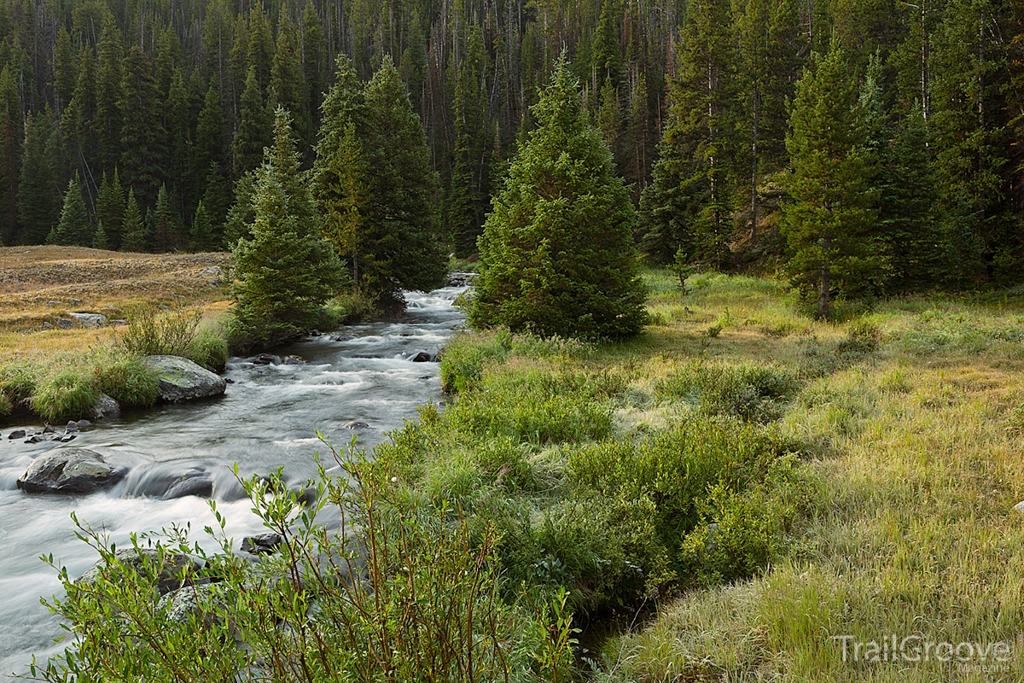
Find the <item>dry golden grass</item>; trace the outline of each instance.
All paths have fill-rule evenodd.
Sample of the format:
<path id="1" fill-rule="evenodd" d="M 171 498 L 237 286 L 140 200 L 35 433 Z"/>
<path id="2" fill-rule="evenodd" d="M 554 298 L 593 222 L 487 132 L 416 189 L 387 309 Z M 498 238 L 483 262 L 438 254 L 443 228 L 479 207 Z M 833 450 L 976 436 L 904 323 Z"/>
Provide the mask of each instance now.
<path id="1" fill-rule="evenodd" d="M 81 351 L 107 342 L 116 331 L 110 328 L 95 330 L 39 330 L 45 322 L 51 323 L 71 312 L 95 312 L 117 319 L 134 307 L 154 307 L 186 304 L 203 306 L 209 316 L 216 317 L 223 314 L 228 305 L 223 284 L 218 284 L 215 268 L 225 270 L 230 263 L 230 255 L 226 253 L 180 254 L 130 254 L 77 247 L 24 246 L 0 248 L 0 352 L 4 359 L 20 358 L 39 359 L 60 353 Z"/>
<path id="2" fill-rule="evenodd" d="M 657 323 L 645 338 L 603 356 L 608 365 L 633 368 L 633 391 L 648 398 L 655 381 L 700 356 L 722 363 L 773 363 L 800 374 L 804 386 L 785 411 L 779 426 L 804 442 L 815 488 L 813 514 L 804 522 L 788 555 L 755 579 L 713 589 L 693 590 L 660 606 L 655 620 L 607 644 L 601 681 L 1021 681 L 1024 675 L 1024 516 L 1013 508 L 1024 496 L 1024 322 L 1021 296 L 961 300 L 921 297 L 883 303 L 859 322 L 823 323 L 808 320 L 791 294 L 772 282 L 704 275 L 693 292 L 681 297 L 669 274 L 654 274 L 651 309 Z M 844 634 L 867 642 L 889 636 L 913 636 L 936 642 L 1007 643 L 1013 652 L 1008 660 L 843 662 L 841 644 L 833 638 Z M 656 401 L 641 399 L 618 414 L 620 423 L 661 425 L 683 416 Z M 877 327 L 880 345 L 835 363 L 835 350 L 864 319 Z M 707 336 L 708 327 L 721 326 L 717 336 Z"/>

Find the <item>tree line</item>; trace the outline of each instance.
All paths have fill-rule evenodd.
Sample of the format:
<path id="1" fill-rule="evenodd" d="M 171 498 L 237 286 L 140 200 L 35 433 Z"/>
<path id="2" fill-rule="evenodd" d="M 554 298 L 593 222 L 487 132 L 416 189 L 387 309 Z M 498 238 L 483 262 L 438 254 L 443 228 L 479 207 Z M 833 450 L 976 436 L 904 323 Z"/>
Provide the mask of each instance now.
<path id="1" fill-rule="evenodd" d="M 857 174 L 867 218 L 856 242 L 874 265 L 855 277 L 835 276 L 881 292 L 1019 282 L 1024 242 L 1024 9 L 1012 0 L 922 0 L 917 4 L 887 0 L 595 0 L 530 2 L 485 0 L 364 0 L 243 3 L 207 0 L 192 3 L 96 0 L 0 0 L 0 239 L 6 244 L 50 242 L 152 250 L 224 248 L 243 235 L 257 169 L 274 138 L 273 113 L 280 107 L 291 113 L 300 170 L 312 169 L 324 138 L 359 146 L 374 128 L 354 123 L 352 133 L 325 131 L 325 97 L 338 78 L 336 57 L 348 55 L 353 79 L 364 84 L 389 60 L 425 132 L 427 169 L 435 175 L 428 209 L 436 238 L 460 256 L 471 253 L 516 148 L 536 125 L 530 110 L 563 49 L 581 88 L 583 108 L 605 138 L 640 210 L 636 234 L 649 258 L 730 267 L 756 257 L 811 264 L 793 235 L 794 216 L 782 209 L 798 189 L 802 147 L 794 111 L 803 74 L 820 70 L 813 56 L 842 52 L 835 91 L 853 117 L 864 166 Z"/>

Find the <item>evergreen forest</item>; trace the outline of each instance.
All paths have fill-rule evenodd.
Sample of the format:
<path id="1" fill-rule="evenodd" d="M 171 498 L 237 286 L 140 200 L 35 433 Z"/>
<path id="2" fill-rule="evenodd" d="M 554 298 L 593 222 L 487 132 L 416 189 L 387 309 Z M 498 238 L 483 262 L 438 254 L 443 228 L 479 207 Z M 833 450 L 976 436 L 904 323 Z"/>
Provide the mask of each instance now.
<path id="1" fill-rule="evenodd" d="M 398 238 L 413 243 L 417 253 L 471 255 L 516 150 L 536 126 L 531 110 L 563 51 L 581 90 L 583 108 L 606 141 L 637 210 L 633 236 L 651 262 L 696 264 L 713 270 L 756 266 L 785 271 L 828 313 L 820 291 L 853 296 L 1019 284 L 1024 278 L 1024 6 L 1014 0 L 722 0 L 423 0 L 268 0 L 262 2 L 147 0 L 0 0 L 0 240 L 5 245 L 50 243 L 152 252 L 231 249 L 252 225 L 257 168 L 273 141 L 276 111 L 289 113 L 301 170 L 309 170 L 327 238 L 353 270 L 359 271 L 357 248 L 344 233 L 373 214 L 399 213 L 408 219 Z M 396 114 L 395 83 L 402 84 L 415 117 Z M 421 177 L 388 178 L 398 168 Z M 396 183 L 417 193 L 391 193 Z M 368 288 L 381 275 L 366 271 Z"/>

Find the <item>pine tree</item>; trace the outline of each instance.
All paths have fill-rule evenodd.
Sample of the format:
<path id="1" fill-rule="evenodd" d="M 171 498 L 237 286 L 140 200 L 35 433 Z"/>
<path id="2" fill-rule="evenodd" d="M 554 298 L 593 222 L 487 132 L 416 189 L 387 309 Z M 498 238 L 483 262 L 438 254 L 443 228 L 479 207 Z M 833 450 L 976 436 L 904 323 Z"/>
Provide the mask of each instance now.
<path id="1" fill-rule="evenodd" d="M 512 161 L 505 186 L 495 201 L 480 241 L 480 273 L 469 321 L 475 325 L 504 325 L 513 330 L 529 330 L 542 335 L 621 338 L 638 334 L 646 322 L 645 293 L 639 274 L 631 233 L 634 212 L 623 180 L 614 174 L 611 154 L 598 131 L 590 123 L 563 55 L 557 66 L 551 83 L 532 110 L 538 125 Z"/>
<path id="2" fill-rule="evenodd" d="M 22 118 L 22 103 L 20 94 L 10 66 L 6 65 L 0 72 L 0 240 L 9 245 L 20 243 L 22 238 L 18 218 L 17 204 L 21 163 L 21 147 L 24 130 Z"/>
<path id="3" fill-rule="evenodd" d="M 94 234 L 92 246 L 96 249 L 105 250 L 109 249 L 110 247 L 102 221 L 98 221 L 96 229 Z"/>
<path id="4" fill-rule="evenodd" d="M 175 68 L 170 77 L 169 91 L 164 109 L 164 127 L 167 133 L 168 164 L 166 170 L 166 176 L 171 186 L 175 188 L 180 200 L 180 206 L 189 207 L 197 200 L 193 199 L 200 189 L 200 180 L 201 176 L 197 178 L 192 166 L 194 121 L 192 117 L 192 107 L 182 71 Z"/>
<path id="5" fill-rule="evenodd" d="M 125 252 L 141 253 L 147 251 L 148 236 L 143 216 L 135 196 L 134 189 L 129 189 L 124 215 L 120 251 Z"/>
<path id="6" fill-rule="evenodd" d="M 106 238 L 109 248 L 116 249 L 120 246 L 125 215 L 125 196 L 118 171 L 115 167 L 112 181 L 108 180 L 108 176 L 105 172 L 102 177 L 96 205 L 96 211 L 97 223 L 103 225 Z"/>
<path id="7" fill-rule="evenodd" d="M 430 290 L 444 283 L 446 259 L 439 239 L 434 205 L 437 197 L 436 177 L 430 168 L 430 156 L 422 127 L 391 59 L 387 56 L 365 89 L 366 129 L 362 134 L 368 199 L 360 242 L 359 284 L 377 303 L 382 310 L 396 310 L 405 306 L 401 290 Z"/>
<path id="8" fill-rule="evenodd" d="M 361 279 L 359 268 L 363 259 L 361 246 L 363 214 L 367 203 L 366 172 L 362 146 L 357 133 L 357 125 L 364 128 L 366 115 L 364 93 L 349 59 L 343 55 L 338 58 L 335 82 L 326 96 L 323 106 L 324 115 L 312 175 L 312 193 L 324 221 L 323 235 L 334 245 L 337 254 L 351 267 L 353 277 L 357 282 Z"/>
<path id="9" fill-rule="evenodd" d="M 263 158 L 263 151 L 270 143 L 271 121 L 260 91 L 255 69 L 250 67 L 246 78 L 244 91 L 241 98 L 241 109 L 233 144 L 234 166 L 235 177 L 240 178 L 257 167 Z"/>
<path id="10" fill-rule="evenodd" d="M 189 235 L 189 250 L 195 252 L 205 252 L 214 251 L 219 248 L 219 240 L 215 237 L 213 223 L 202 199 L 198 205 L 194 216 L 193 225 Z"/>
<path id="11" fill-rule="evenodd" d="M 163 162 L 166 152 L 166 132 L 163 126 L 161 112 L 164 106 L 154 77 L 152 61 L 138 46 L 133 46 L 124 61 L 122 78 L 120 108 L 122 124 L 121 135 L 122 151 L 119 168 L 123 179 L 135 189 L 142 205 L 149 206 L 155 201 L 164 177 Z"/>
<path id="12" fill-rule="evenodd" d="M 65 25 L 61 25 L 58 30 L 54 50 L 53 62 L 54 70 L 54 84 L 58 116 L 64 108 L 71 100 L 77 79 L 76 62 L 71 37 Z"/>
<path id="13" fill-rule="evenodd" d="M 793 253 L 787 267 L 794 282 L 808 299 L 816 299 L 818 318 L 828 319 L 834 295 L 852 296 L 870 291 L 881 275 L 881 262 L 870 231 L 875 217 L 870 182 L 870 157 L 864 146 L 867 131 L 857 91 L 842 49 L 834 37 L 827 55 L 813 55 L 812 63 L 798 83 L 792 116 L 792 135 L 786 140 L 794 168 L 787 187 L 793 200 L 784 209 L 783 233 Z"/>
<path id="14" fill-rule="evenodd" d="M 679 250 L 691 261 L 700 261 L 716 267 L 725 265 L 728 257 L 727 241 L 734 227 L 732 219 L 736 169 L 734 165 L 739 156 L 735 134 L 739 118 L 735 53 L 729 30 L 729 10 L 727 0 L 699 0 L 691 4 L 684 30 L 685 45 L 679 56 L 678 77 L 671 85 L 669 121 L 659 147 L 660 157 L 653 170 L 653 181 L 640 199 L 644 250 L 661 263 L 671 262 Z"/>
<path id="15" fill-rule="evenodd" d="M 328 52 L 323 27 L 312 0 L 308 0 L 304 8 L 301 23 L 301 58 L 308 98 L 303 110 L 310 113 L 314 130 L 319 127 L 322 98 L 328 87 Z"/>
<path id="16" fill-rule="evenodd" d="M 18 213 L 20 222 L 24 232 L 24 242 L 28 244 L 40 244 L 45 240 L 50 230 L 56 223 L 60 215 L 61 198 L 54 181 L 54 169 L 53 160 L 47 153 L 47 143 L 53 132 L 52 114 L 48 109 L 38 116 L 29 116 L 26 123 L 26 131 L 18 194 Z"/>
<path id="17" fill-rule="evenodd" d="M 227 182 L 219 166 L 211 161 L 205 180 L 205 190 L 201 199 L 211 225 L 212 240 L 208 246 L 207 250 L 212 251 L 220 249 L 224 239 L 225 222 L 231 203 L 231 197 Z"/>
<path id="18" fill-rule="evenodd" d="M 210 171 L 211 164 L 216 165 L 218 169 L 227 170 L 226 158 L 227 140 L 225 133 L 226 128 L 220 95 L 215 83 L 211 83 L 206 93 L 196 126 L 194 151 L 191 168 L 196 178 L 206 178 Z M 206 185 L 204 181 L 202 187 L 205 192 Z"/>
<path id="19" fill-rule="evenodd" d="M 69 183 L 59 221 L 51 231 L 47 239 L 47 243 L 69 246 L 91 246 L 93 242 L 93 231 L 89 223 L 89 219 L 77 174 Z"/>
<path id="20" fill-rule="evenodd" d="M 97 134 L 100 152 L 100 166 L 103 171 L 111 173 L 120 161 L 121 147 L 123 86 L 122 62 L 123 54 L 123 44 L 121 34 L 112 15 L 108 14 L 104 15 L 102 36 L 98 49 L 98 63 L 95 89 Z"/>
<path id="21" fill-rule="evenodd" d="M 338 291 L 343 282 L 343 270 L 332 247 L 319 235 L 308 186 L 298 177 L 299 160 L 292 137 L 289 117 L 283 109 L 278 109 L 275 119 L 275 143 L 267 151 L 265 162 L 257 171 L 254 198 L 254 218 L 250 229 L 251 237 L 240 239 L 233 249 L 236 281 L 233 287 L 235 344 L 241 346 L 270 346 L 294 337 L 320 324 L 323 319 L 323 304 Z"/>
<path id="22" fill-rule="evenodd" d="M 283 5 L 278 26 L 279 34 L 271 71 L 271 86 L 278 106 L 283 106 L 293 116 L 293 128 L 298 138 L 300 155 L 304 159 L 309 158 L 313 137 L 311 120 L 306 105 L 308 98 L 301 62 L 296 29 L 288 17 Z"/>
<path id="23" fill-rule="evenodd" d="M 158 253 L 164 253 L 174 251 L 180 246 L 180 234 L 177 228 L 177 221 L 174 214 L 166 185 L 161 185 L 155 207 L 152 235 L 152 243 L 154 251 Z"/>

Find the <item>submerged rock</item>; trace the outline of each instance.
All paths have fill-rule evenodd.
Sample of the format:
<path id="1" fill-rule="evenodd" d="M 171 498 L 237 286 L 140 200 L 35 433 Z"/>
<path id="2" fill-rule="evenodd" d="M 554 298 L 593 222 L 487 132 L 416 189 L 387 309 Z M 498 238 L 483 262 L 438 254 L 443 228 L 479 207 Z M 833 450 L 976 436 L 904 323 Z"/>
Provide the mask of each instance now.
<path id="1" fill-rule="evenodd" d="M 199 469 L 193 469 L 183 474 L 171 484 L 160 498 L 167 500 L 191 496 L 209 498 L 213 491 L 213 483 L 206 471 Z"/>
<path id="2" fill-rule="evenodd" d="M 225 392 L 226 383 L 223 378 L 185 358 L 163 355 L 156 355 L 143 358 L 142 362 L 158 375 L 160 399 L 166 402 L 177 402 L 219 396 Z"/>
<path id="3" fill-rule="evenodd" d="M 80 494 L 89 493 L 110 487 L 124 477 L 126 470 L 109 464 L 98 453 L 80 448 L 59 448 L 51 451 L 33 460 L 17 482 L 17 487 L 29 493 L 57 493 Z"/>
<path id="4" fill-rule="evenodd" d="M 8 439 L 12 440 L 21 438 L 25 438 L 26 434 L 26 431 L 22 429 L 12 431 L 8 436 Z"/>
<path id="5" fill-rule="evenodd" d="M 433 359 L 429 353 L 425 351 L 419 351 L 409 359 L 413 362 L 431 362 Z"/>

